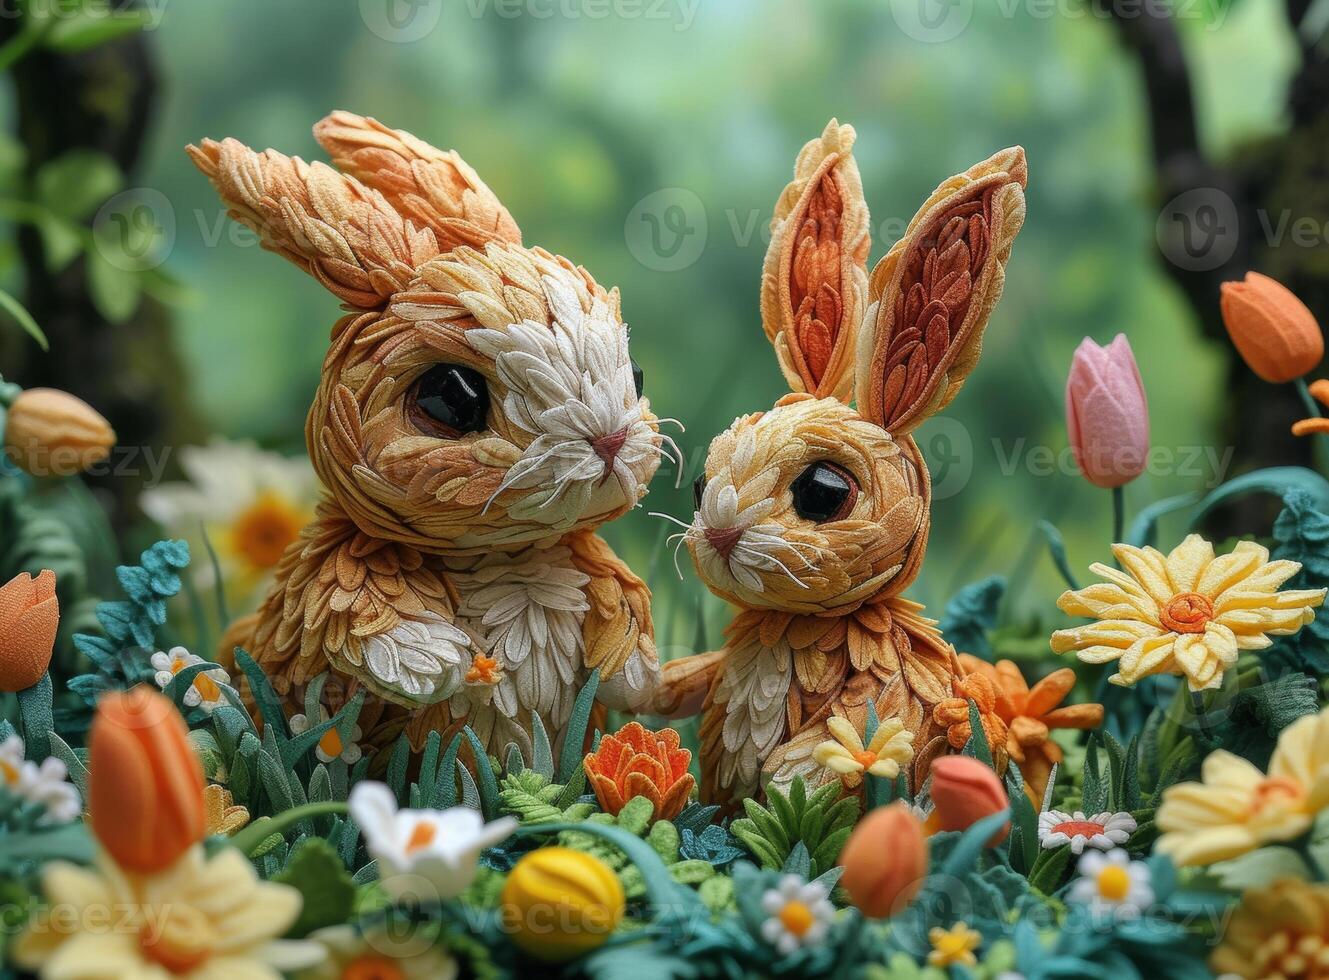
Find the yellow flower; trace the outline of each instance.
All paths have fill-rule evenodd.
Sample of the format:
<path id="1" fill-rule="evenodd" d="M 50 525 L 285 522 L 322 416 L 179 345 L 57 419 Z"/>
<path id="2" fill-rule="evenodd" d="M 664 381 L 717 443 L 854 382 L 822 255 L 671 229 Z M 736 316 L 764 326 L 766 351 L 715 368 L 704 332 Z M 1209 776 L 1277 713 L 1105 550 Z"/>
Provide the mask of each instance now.
<path id="1" fill-rule="evenodd" d="M 323 946 L 328 958 L 314 969 L 298 975 L 300 980 L 454 980 L 459 972 L 459 965 L 449 953 L 437 945 L 435 932 L 427 927 L 395 929 L 386 924 L 363 931 L 352 925 L 332 926 L 313 932 L 308 939 Z"/>
<path id="2" fill-rule="evenodd" d="M 962 922 L 958 922 L 948 930 L 938 927 L 932 928 L 929 932 L 929 939 L 933 948 L 927 958 L 928 964 L 935 967 L 947 967 L 953 965 L 974 966 L 978 963 L 974 953 L 981 944 L 981 935 Z"/>
<path id="3" fill-rule="evenodd" d="M 1278 977 L 1289 978 L 1311 978 L 1329 975 L 1329 886 L 1307 883 L 1299 879 L 1280 879 L 1260 888 L 1247 891 L 1229 921 L 1221 944 L 1210 959 L 1211 970 L 1217 975 L 1233 975 L 1250 980 Z"/>
<path id="4" fill-rule="evenodd" d="M 250 814 L 246 807 L 235 804 L 231 792 L 220 785 L 209 784 L 205 789 L 203 794 L 207 832 L 208 836 L 220 834 L 230 836 L 246 826 L 250 820 Z"/>
<path id="5" fill-rule="evenodd" d="M 1282 732 L 1266 775 L 1249 762 L 1221 749 L 1210 754 L 1202 764 L 1202 783 L 1182 783 L 1166 789 L 1155 818 L 1162 835 L 1155 848 L 1180 866 L 1206 864 L 1237 857 L 1268 843 L 1293 840 L 1309 830 L 1317 813 L 1329 803 L 1329 708 L 1314 716 L 1303 717 Z"/>
<path id="6" fill-rule="evenodd" d="M 1167 556 L 1154 549 L 1117 544 L 1112 547 L 1122 570 L 1095 563 L 1090 569 L 1107 581 L 1062 594 L 1057 606 L 1070 615 L 1091 618 L 1098 622 L 1055 632 L 1051 638 L 1053 652 L 1077 651 L 1081 662 L 1100 664 L 1117 661 L 1117 672 L 1109 680 L 1127 687 L 1150 675 L 1169 673 L 1185 675 L 1192 691 L 1219 687 L 1225 671 L 1235 665 L 1240 650 L 1261 650 L 1271 645 L 1270 636 L 1292 635 L 1314 619 L 1313 609 L 1325 601 L 1326 589 L 1277 591 L 1280 586 L 1300 570 L 1300 563 L 1284 560 L 1270 561 L 1267 549 L 1253 542 L 1240 542 L 1231 553 L 1216 557 L 1211 544 L 1193 533 Z"/>
<path id="7" fill-rule="evenodd" d="M 913 756 L 913 733 L 905 730 L 903 722 L 897 718 L 886 719 L 880 723 L 874 736 L 866 747 L 854 725 L 844 717 L 832 716 L 827 722 L 827 726 L 834 739 L 822 742 L 813 750 L 816 763 L 840 775 L 845 784 L 851 788 L 857 786 L 865 773 L 892 780 L 899 774 L 901 765 L 909 762 Z"/>
<path id="8" fill-rule="evenodd" d="M 166 870 L 149 875 L 128 874 L 103 853 L 94 868 L 82 868 L 59 861 L 46 866 L 42 880 L 49 911 L 35 915 L 13 949 L 15 962 L 43 978 L 113 976 L 120 980 L 160 980 L 165 976 L 210 980 L 277 977 L 279 971 L 310 967 L 322 957 L 322 950 L 313 944 L 276 941 L 296 920 L 301 907 L 300 893 L 288 886 L 258 881 L 250 863 L 239 851 L 227 847 L 209 859 L 197 845 Z"/>

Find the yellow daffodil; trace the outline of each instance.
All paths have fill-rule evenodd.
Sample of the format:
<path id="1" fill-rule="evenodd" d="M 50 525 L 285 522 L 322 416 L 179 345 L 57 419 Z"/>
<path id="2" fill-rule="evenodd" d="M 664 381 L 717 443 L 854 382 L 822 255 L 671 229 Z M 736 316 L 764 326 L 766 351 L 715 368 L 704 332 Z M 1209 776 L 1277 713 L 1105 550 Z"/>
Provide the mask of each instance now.
<path id="1" fill-rule="evenodd" d="M 1163 834 L 1155 848 L 1168 856 L 1179 866 L 1207 864 L 1239 856 L 1268 843 L 1292 841 L 1308 831 L 1317 813 L 1329 804 L 1329 708 L 1314 716 L 1303 717 L 1282 732 L 1266 775 L 1249 762 L 1222 749 L 1209 754 L 1202 766 L 1202 782 L 1180 783 L 1165 790 L 1155 821 Z"/>
<path id="2" fill-rule="evenodd" d="M 1214 974 L 1254 980 L 1276 977 L 1309 978 L 1329 975 L 1329 886 L 1306 883 L 1298 878 L 1274 880 L 1269 885 L 1247 891 L 1229 921 L 1221 944 L 1209 960 Z"/>
<path id="3" fill-rule="evenodd" d="M 914 734 L 906 730 L 902 721 L 897 718 L 884 719 L 866 747 L 854 724 L 842 717 L 834 716 L 827 720 L 827 727 L 834 738 L 820 743 L 814 750 L 814 759 L 820 765 L 839 775 L 846 785 L 851 788 L 860 784 L 864 773 L 893 780 L 899 774 L 901 765 L 912 760 Z"/>
<path id="4" fill-rule="evenodd" d="M 230 836 L 246 826 L 250 820 L 250 814 L 246 807 L 235 804 L 231 792 L 222 786 L 210 783 L 205 789 L 203 795 L 207 832 L 209 836 L 219 834 Z"/>
<path id="5" fill-rule="evenodd" d="M 15 962 L 43 978 L 113 976 L 121 980 L 159 980 L 166 975 L 203 980 L 277 977 L 279 971 L 312 967 L 324 954 L 316 944 L 277 941 L 299 916 L 301 895 L 289 886 L 259 881 L 249 861 L 238 851 L 227 847 L 208 859 L 198 845 L 165 870 L 144 876 L 125 872 L 104 854 L 92 869 L 56 861 L 46 866 L 42 882 L 49 911 L 36 914 L 13 948 Z"/>
<path id="6" fill-rule="evenodd" d="M 958 922 L 948 930 L 938 927 L 932 928 L 929 932 L 929 939 L 933 948 L 926 960 L 930 966 L 946 968 L 952 965 L 975 966 L 978 960 L 974 954 L 981 944 L 981 935 L 963 922 Z"/>
<path id="7" fill-rule="evenodd" d="M 1076 652 L 1082 662 L 1099 664 L 1117 661 L 1117 672 L 1108 679 L 1126 687 L 1150 675 L 1169 673 L 1184 675 L 1192 691 L 1219 687 L 1225 671 L 1235 665 L 1240 650 L 1261 650 L 1271 645 L 1271 636 L 1292 635 L 1314 619 L 1313 609 L 1323 603 L 1326 589 L 1278 591 L 1279 587 L 1300 570 L 1300 563 L 1284 560 L 1271 561 L 1267 549 L 1253 542 L 1240 542 L 1231 553 L 1216 557 L 1211 543 L 1192 533 L 1166 557 L 1156 549 L 1117 544 L 1112 547 L 1122 570 L 1095 563 L 1090 569 L 1107 581 L 1062 594 L 1057 604 L 1066 614 L 1094 619 L 1094 623 L 1055 632 L 1050 640 L 1054 653 Z"/>

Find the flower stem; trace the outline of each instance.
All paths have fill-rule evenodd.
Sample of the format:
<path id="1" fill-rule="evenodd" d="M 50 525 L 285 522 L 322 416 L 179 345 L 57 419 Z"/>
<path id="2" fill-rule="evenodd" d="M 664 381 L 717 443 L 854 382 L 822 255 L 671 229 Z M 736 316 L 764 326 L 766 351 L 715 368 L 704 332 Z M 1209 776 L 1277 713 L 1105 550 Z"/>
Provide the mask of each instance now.
<path id="1" fill-rule="evenodd" d="M 1112 544 L 1121 543 L 1124 536 L 1125 513 L 1124 500 L 1124 489 L 1121 485 L 1112 489 L 1113 513 L 1113 529 Z"/>
<path id="2" fill-rule="evenodd" d="M 1322 882 L 1326 881 L 1325 869 L 1314 853 L 1312 846 L 1313 831 L 1309 831 L 1287 845 L 1298 854 L 1307 867 L 1313 882 Z"/>
<path id="3" fill-rule="evenodd" d="M 1296 378 L 1293 383 L 1305 406 L 1309 418 L 1314 418 L 1321 417 L 1322 413 L 1316 400 L 1311 394 L 1305 376 Z"/>
<path id="4" fill-rule="evenodd" d="M 321 816 L 348 813 L 347 803 L 340 801 L 324 801 L 324 802 L 305 804 L 282 812 L 271 818 L 260 820 L 250 825 L 229 838 L 229 842 L 247 856 L 252 855 L 259 845 L 275 834 L 284 833 L 286 829 L 301 821 Z"/>

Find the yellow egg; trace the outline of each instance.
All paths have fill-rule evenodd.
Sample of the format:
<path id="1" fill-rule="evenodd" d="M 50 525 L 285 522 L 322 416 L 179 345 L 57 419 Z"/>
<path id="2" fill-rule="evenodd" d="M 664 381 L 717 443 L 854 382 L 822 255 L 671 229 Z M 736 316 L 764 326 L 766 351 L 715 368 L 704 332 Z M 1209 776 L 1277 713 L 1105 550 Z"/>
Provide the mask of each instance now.
<path id="1" fill-rule="evenodd" d="M 518 946 L 535 957 L 550 962 L 567 961 L 598 948 L 616 928 L 624 915 L 625 897 L 617 875 L 604 862 L 585 853 L 562 847 L 546 847 L 533 852 L 520 859 L 509 874 L 501 896 L 501 908 L 504 926 Z"/>

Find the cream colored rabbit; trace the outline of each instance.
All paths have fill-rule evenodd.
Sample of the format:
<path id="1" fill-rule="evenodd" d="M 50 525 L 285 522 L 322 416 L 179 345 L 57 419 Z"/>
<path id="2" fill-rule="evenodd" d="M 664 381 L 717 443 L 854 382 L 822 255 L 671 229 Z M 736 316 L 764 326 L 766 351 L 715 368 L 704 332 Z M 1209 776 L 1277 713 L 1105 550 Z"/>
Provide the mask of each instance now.
<path id="1" fill-rule="evenodd" d="M 977 361 L 986 320 L 1002 292 L 1005 262 L 1024 217 L 1025 155 L 1019 147 L 1005 150 L 941 184 L 913 218 L 905 233 L 868 277 L 869 220 L 852 151 L 855 130 L 832 121 L 798 156 L 794 178 L 777 201 L 761 285 L 762 321 L 791 391 L 770 410 L 742 417 L 712 443 L 697 491 L 697 510 L 683 537 L 710 590 L 741 608 L 720 650 L 667 663 L 657 711 L 675 718 L 702 710 L 703 799 L 727 804 L 760 791 L 762 774 L 782 784 L 799 774 L 815 784 L 837 777 L 814 761 L 814 747 L 832 738 L 826 719 L 842 715 L 863 735 L 870 701 L 880 719 L 899 718 L 913 737 L 915 782 L 945 744 L 945 731 L 933 718 L 932 706 L 950 697 L 961 674 L 954 652 L 916 605 L 900 595 L 918 574 L 929 534 L 930 476 L 910 432 L 950 402 Z"/>
<path id="2" fill-rule="evenodd" d="M 381 747 L 405 727 L 417 748 L 431 729 L 450 733 L 469 723 L 493 753 L 514 742 L 529 752 L 532 714 L 556 740 L 591 669 L 601 670 L 600 701 L 627 710 L 651 696 L 658 677 L 647 590 L 593 531 L 637 505 L 666 446 L 630 358 L 617 289 L 605 291 L 583 268 L 537 247 L 526 247 L 510 214 L 461 157 L 363 117 L 336 111 L 314 128 L 339 170 L 226 140 L 189 148 L 194 161 L 215 185 L 234 217 L 259 233 L 264 245 L 312 274 L 343 303 L 307 422 L 307 448 L 329 496 L 280 564 L 275 587 L 256 617 L 239 623 L 227 639 L 249 649 L 296 711 L 302 685 L 328 669 L 344 679 L 338 698 L 364 686 L 375 695 L 360 717 L 369 742 Z"/>

